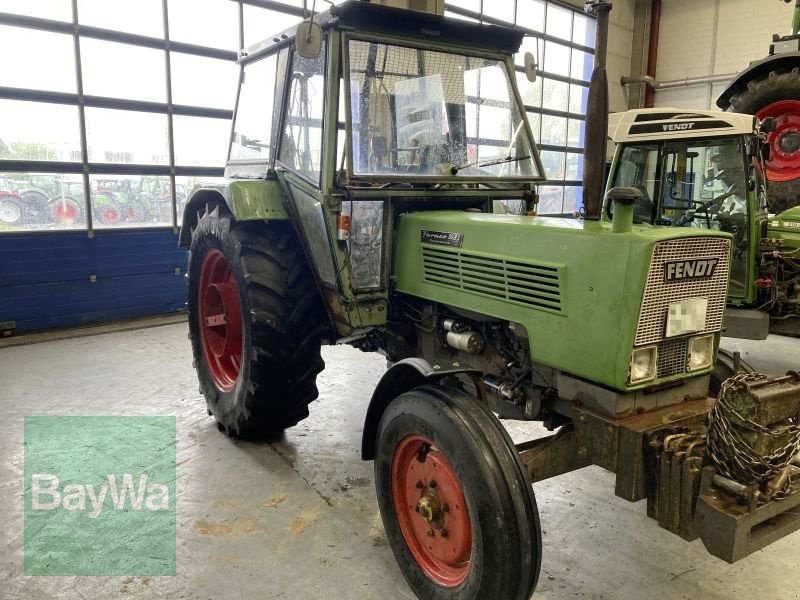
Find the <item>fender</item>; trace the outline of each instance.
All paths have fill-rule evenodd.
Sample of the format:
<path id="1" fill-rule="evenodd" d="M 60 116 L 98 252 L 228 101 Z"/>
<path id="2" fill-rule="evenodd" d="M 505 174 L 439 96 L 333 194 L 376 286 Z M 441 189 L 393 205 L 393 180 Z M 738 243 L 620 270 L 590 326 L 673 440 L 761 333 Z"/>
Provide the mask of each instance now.
<path id="1" fill-rule="evenodd" d="M 191 231 L 196 226 L 199 210 L 201 213 L 207 202 L 224 202 L 236 220 L 240 221 L 251 220 L 290 220 L 284 206 L 285 191 L 276 179 L 252 179 L 250 180 L 229 180 L 218 183 L 202 183 L 195 186 L 192 190 L 183 213 L 179 242 L 179 246 L 188 246 L 191 241 Z"/>
<path id="2" fill-rule="evenodd" d="M 480 373 L 474 368 L 435 368 L 423 359 L 414 357 L 401 360 L 390 367 L 382 377 L 374 391 L 368 407 L 363 430 L 361 455 L 363 460 L 374 460 L 375 454 L 376 438 L 381 417 L 386 408 L 394 398 L 421 385 L 434 383 L 448 376 L 461 373 Z"/>
<path id="3" fill-rule="evenodd" d="M 730 109 L 730 98 L 744 88 L 749 81 L 766 77 L 773 70 L 785 68 L 789 69 L 800 66 L 800 52 L 788 52 L 770 56 L 766 58 L 752 63 L 732 80 L 726 89 L 721 93 L 716 102 L 717 106 L 724 111 Z"/>

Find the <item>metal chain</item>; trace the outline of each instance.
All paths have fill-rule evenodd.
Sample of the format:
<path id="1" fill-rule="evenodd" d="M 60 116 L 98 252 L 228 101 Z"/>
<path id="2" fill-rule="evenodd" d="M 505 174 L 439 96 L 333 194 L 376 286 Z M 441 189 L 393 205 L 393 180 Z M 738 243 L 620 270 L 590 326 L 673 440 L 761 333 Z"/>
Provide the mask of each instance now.
<path id="1" fill-rule="evenodd" d="M 709 416 L 708 453 L 719 469 L 720 474 L 744 485 L 758 484 L 761 489 L 773 478 L 788 468 L 794 457 L 800 453 L 800 423 L 797 417 L 791 425 L 772 428 L 765 427 L 740 414 L 728 404 L 729 395 L 739 387 L 747 388 L 747 384 L 768 378 L 760 373 L 741 373 L 726 380 L 722 385 L 716 402 Z M 732 418 L 738 427 L 769 436 L 789 434 L 789 442 L 769 455 L 762 455 L 756 452 L 733 425 Z M 792 485 L 791 475 L 786 478 L 782 487 L 771 495 L 772 499 L 781 499 L 787 495 Z"/>

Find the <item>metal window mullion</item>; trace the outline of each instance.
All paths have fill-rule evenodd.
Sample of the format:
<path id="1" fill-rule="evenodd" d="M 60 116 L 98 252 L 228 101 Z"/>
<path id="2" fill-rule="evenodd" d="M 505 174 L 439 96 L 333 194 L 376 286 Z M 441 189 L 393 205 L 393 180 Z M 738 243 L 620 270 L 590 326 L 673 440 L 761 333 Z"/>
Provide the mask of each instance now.
<path id="1" fill-rule="evenodd" d="M 167 96 L 167 120 L 168 154 L 171 207 L 172 221 L 173 228 L 177 230 L 177 211 L 175 169 L 174 137 L 173 118 L 174 107 L 173 105 L 170 46 L 168 6 L 168 0 L 162 0 L 163 35 L 164 35 L 165 46 L 164 50 L 166 90 Z"/>
<path id="2" fill-rule="evenodd" d="M 73 39 L 77 97 L 78 102 L 79 128 L 84 199 L 84 207 L 86 222 L 87 233 L 90 238 L 94 235 L 93 226 L 90 183 L 87 132 L 85 112 L 85 102 L 82 73 L 81 53 L 78 20 L 78 0 L 72 0 L 73 24 Z"/>
<path id="3" fill-rule="evenodd" d="M 245 47 L 244 20 L 244 3 L 240 0 L 236 0 L 238 5 L 238 37 L 239 41 L 238 46 L 239 46 L 237 54 Z"/>

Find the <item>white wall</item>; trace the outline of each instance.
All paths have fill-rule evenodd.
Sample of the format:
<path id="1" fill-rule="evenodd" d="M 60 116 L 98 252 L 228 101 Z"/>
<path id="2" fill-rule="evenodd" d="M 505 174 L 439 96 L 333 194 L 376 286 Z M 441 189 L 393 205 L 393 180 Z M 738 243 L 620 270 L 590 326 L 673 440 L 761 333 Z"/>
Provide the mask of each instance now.
<path id="1" fill-rule="evenodd" d="M 734 74 L 744 69 L 750 62 L 767 56 L 773 33 L 789 34 L 794 3 L 788 4 L 780 0 L 663 0 L 662 4 L 656 79 L 661 82 L 710 75 Z M 722 84 L 692 86 L 656 91 L 654 105 L 684 108 L 716 108 L 715 100 L 727 85 Z"/>

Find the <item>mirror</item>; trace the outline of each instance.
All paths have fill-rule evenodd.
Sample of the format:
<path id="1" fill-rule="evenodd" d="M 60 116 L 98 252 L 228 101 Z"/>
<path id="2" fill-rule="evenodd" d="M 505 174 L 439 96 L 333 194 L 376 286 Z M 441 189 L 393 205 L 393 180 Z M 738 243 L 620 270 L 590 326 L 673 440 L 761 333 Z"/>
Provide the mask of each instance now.
<path id="1" fill-rule="evenodd" d="M 320 25 L 312 21 L 304 21 L 298 25 L 295 42 L 297 53 L 302 57 L 308 59 L 314 59 L 320 56 L 321 52 L 321 44 L 322 38 Z"/>
<path id="2" fill-rule="evenodd" d="M 531 52 L 526 52 L 524 56 L 524 67 L 526 78 L 532 83 L 536 81 L 537 72 L 536 74 L 537 65 L 534 57 Z"/>

